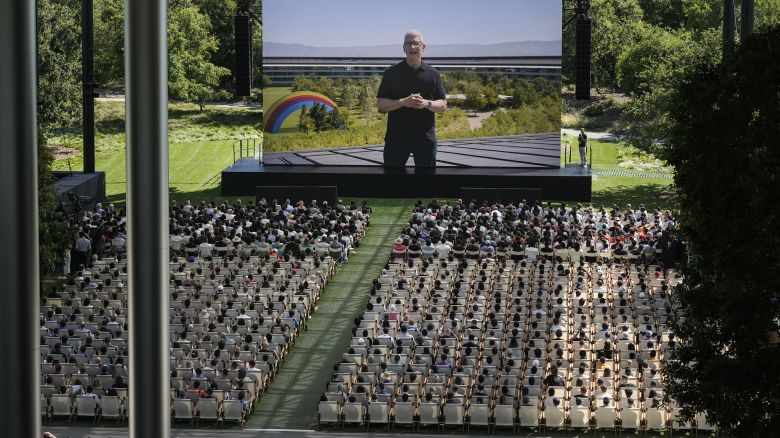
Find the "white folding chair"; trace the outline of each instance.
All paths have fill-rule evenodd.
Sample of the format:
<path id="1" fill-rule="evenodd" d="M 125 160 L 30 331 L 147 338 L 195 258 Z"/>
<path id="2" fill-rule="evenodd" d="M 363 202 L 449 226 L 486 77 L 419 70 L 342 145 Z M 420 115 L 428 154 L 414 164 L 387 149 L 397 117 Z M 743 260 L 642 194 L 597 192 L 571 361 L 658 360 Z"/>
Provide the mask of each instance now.
<path id="1" fill-rule="evenodd" d="M 368 407 L 369 424 L 380 424 L 384 425 L 385 429 L 389 429 L 389 407 L 387 402 L 371 402 Z"/>
<path id="2" fill-rule="evenodd" d="M 471 425 L 477 426 L 490 426 L 490 412 L 489 405 L 485 404 L 471 404 L 469 408 L 469 423 L 468 421 L 469 429 Z"/>
<path id="3" fill-rule="evenodd" d="M 117 419 L 117 421 L 121 420 L 122 415 L 121 408 L 121 402 L 117 396 L 103 396 L 101 399 L 101 412 L 100 419 L 105 418 L 113 418 Z"/>
<path id="4" fill-rule="evenodd" d="M 620 413 L 621 423 L 621 429 L 627 429 L 634 430 L 640 428 L 640 416 L 641 410 L 634 408 L 623 408 Z"/>
<path id="5" fill-rule="evenodd" d="M 460 403 L 445 403 L 442 410 L 443 412 L 443 422 L 445 426 L 449 426 L 454 425 L 463 427 L 464 425 L 465 407 Z"/>
<path id="6" fill-rule="evenodd" d="M 562 428 L 564 424 L 565 413 L 562 407 L 555 407 L 547 406 L 544 411 L 545 421 L 545 428 Z"/>
<path id="7" fill-rule="evenodd" d="M 397 424 L 408 425 L 412 425 L 414 428 L 414 419 L 416 415 L 416 407 L 414 402 L 400 402 L 396 401 L 393 406 L 393 427 Z"/>
<path id="8" fill-rule="evenodd" d="M 359 424 L 362 428 L 364 421 L 364 406 L 360 403 L 348 403 L 343 406 L 343 424 Z"/>
<path id="9" fill-rule="evenodd" d="M 50 401 L 51 409 L 51 416 L 53 417 L 64 416 L 71 417 L 73 413 L 73 407 L 71 397 L 69 394 L 53 394 Z"/>
<path id="10" fill-rule="evenodd" d="M 493 411 L 494 423 L 494 427 L 498 426 L 503 427 L 512 427 L 514 432 L 517 424 L 514 405 L 495 405 Z M 536 406 L 533 406 L 534 426 L 538 425 L 538 414 Z M 530 406 L 526 406 L 526 408 L 531 408 Z M 521 425 L 523 425 L 521 421 Z"/>
<path id="11" fill-rule="evenodd" d="M 96 400 L 93 396 L 89 395 L 77 395 L 76 398 L 76 412 L 77 418 L 86 417 L 91 417 L 95 422 L 98 411 Z"/>
<path id="12" fill-rule="evenodd" d="M 715 425 L 708 424 L 706 420 L 706 415 L 700 412 L 695 415 L 694 419 L 696 423 L 696 429 L 699 430 L 710 431 L 715 430 Z"/>
<path id="13" fill-rule="evenodd" d="M 243 429 L 245 418 L 244 411 L 240 400 L 223 400 L 223 421 L 238 421 L 241 425 Z"/>
<path id="14" fill-rule="evenodd" d="M 340 421 L 340 407 L 338 401 L 320 401 L 318 405 L 318 424 L 329 423 L 333 423 L 338 424 Z"/>
<path id="15" fill-rule="evenodd" d="M 648 408 L 645 413 L 646 429 L 651 430 L 659 430 L 667 428 L 667 413 L 665 409 L 653 408 Z"/>
<path id="16" fill-rule="evenodd" d="M 174 420 L 189 420 L 194 423 L 195 417 L 192 399 L 186 398 L 184 399 L 177 399 L 173 400 L 173 408 Z"/>
<path id="17" fill-rule="evenodd" d="M 205 420 L 218 421 L 220 417 L 219 416 L 219 412 L 217 400 L 214 398 L 199 398 L 197 405 L 198 417 L 198 421 Z"/>
<path id="18" fill-rule="evenodd" d="M 591 413 L 590 408 L 586 407 L 575 407 L 570 409 L 569 415 L 570 419 L 570 423 L 572 428 L 589 428 L 590 424 Z"/>
<path id="19" fill-rule="evenodd" d="M 434 425 L 439 426 L 440 408 L 439 404 L 435 403 L 422 403 L 419 407 L 419 425 Z"/>
<path id="20" fill-rule="evenodd" d="M 681 408 L 672 408 L 670 413 L 672 422 L 672 430 L 689 430 L 693 427 L 691 421 L 681 421 L 678 417 L 681 412 Z"/>
<path id="21" fill-rule="evenodd" d="M 41 415 L 45 418 L 48 418 L 49 414 L 49 407 L 48 403 L 47 398 L 45 395 L 41 395 L 40 402 L 41 402 L 40 407 L 41 411 Z"/>
<path id="22" fill-rule="evenodd" d="M 598 407 L 592 416 L 595 418 L 595 428 L 610 428 L 614 429 L 615 427 L 616 411 L 614 407 Z"/>
<path id="23" fill-rule="evenodd" d="M 520 406 L 520 410 L 518 414 L 519 426 L 522 427 L 535 427 L 539 425 L 539 410 L 535 405 L 530 406 Z"/>

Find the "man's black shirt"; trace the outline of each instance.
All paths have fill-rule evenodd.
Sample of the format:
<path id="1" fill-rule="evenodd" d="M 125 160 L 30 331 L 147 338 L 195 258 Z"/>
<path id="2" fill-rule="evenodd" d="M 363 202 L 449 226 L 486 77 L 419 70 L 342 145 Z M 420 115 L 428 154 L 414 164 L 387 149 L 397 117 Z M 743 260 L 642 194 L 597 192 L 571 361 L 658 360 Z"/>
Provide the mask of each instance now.
<path id="1" fill-rule="evenodd" d="M 377 98 L 400 99 L 418 92 L 422 98 L 429 100 L 436 100 L 445 99 L 445 93 L 439 73 L 435 68 L 423 62 L 416 71 L 404 60 L 386 70 L 377 94 Z M 399 142 L 409 142 L 435 144 L 436 140 L 435 129 L 435 114 L 428 109 L 416 109 L 404 107 L 389 112 L 385 140 L 388 145 Z"/>

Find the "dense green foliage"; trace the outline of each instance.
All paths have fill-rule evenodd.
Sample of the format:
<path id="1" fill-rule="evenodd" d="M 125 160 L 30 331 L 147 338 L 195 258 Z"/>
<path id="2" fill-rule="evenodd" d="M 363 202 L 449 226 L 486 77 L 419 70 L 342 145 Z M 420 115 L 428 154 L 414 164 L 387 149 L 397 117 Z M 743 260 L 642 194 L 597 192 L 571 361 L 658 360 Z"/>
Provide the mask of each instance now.
<path id="1" fill-rule="evenodd" d="M 542 132 L 554 132 L 560 130 L 560 88 L 558 83 L 540 78 L 530 81 L 521 78 L 511 79 L 503 75 L 480 76 L 470 72 L 449 72 L 441 75 L 447 95 L 465 93 L 465 98 L 448 98 L 448 111 L 436 115 L 437 136 L 441 139 L 466 137 L 495 136 Z M 331 78 L 303 75 L 296 78 L 291 91 L 311 91 L 321 93 L 336 101 L 340 106 L 338 114 L 344 123 L 320 123 L 321 127 L 336 126 L 340 130 L 317 129 L 309 109 L 297 122 L 296 126 L 283 127 L 281 133 L 266 135 L 264 145 L 266 151 L 281 151 L 384 143 L 385 115 L 375 115 L 376 95 L 381 79 L 378 75 L 368 79 Z M 465 110 L 480 110 L 494 112 L 476 129 L 471 129 Z M 270 105 L 277 98 L 274 91 L 274 98 L 266 102 Z"/>
<path id="2" fill-rule="evenodd" d="M 58 210 L 58 204 L 50 167 L 53 157 L 48 145 L 47 134 L 52 128 L 71 125 L 81 118 L 80 49 L 81 45 L 80 6 L 80 0 L 39 0 L 37 21 L 39 29 L 38 52 L 39 61 L 38 68 L 38 186 L 39 229 L 39 257 L 40 275 L 44 277 L 53 273 L 66 248 L 72 243 L 67 228 L 67 223 L 64 217 Z"/>
<path id="3" fill-rule="evenodd" d="M 702 0 L 592 0 L 589 13 L 593 24 L 592 82 L 595 87 L 626 90 L 620 83 L 618 62 L 625 53 L 653 49 L 646 39 L 665 40 L 665 46 L 687 44 L 703 46 L 689 49 L 695 51 L 706 50 L 713 51 L 712 55 L 719 58 L 721 50 L 720 44 L 712 44 L 710 34 L 714 31 L 720 37 L 722 26 L 722 1 Z M 564 83 L 573 83 L 574 75 L 575 25 L 572 21 L 563 31 L 563 63 L 562 76 Z M 755 24 L 757 30 L 780 22 L 780 0 L 756 0 Z M 680 59 L 671 60 L 662 58 L 654 61 L 669 64 Z M 737 1 L 737 17 L 740 17 L 740 2 Z M 569 16 L 568 12 L 562 17 L 565 21 Z"/>
<path id="4" fill-rule="evenodd" d="M 716 65 L 704 64 L 688 70 L 671 92 L 669 111 L 671 126 L 665 158 L 675 167 L 675 181 L 680 198 L 681 218 L 693 255 L 685 271 L 685 283 L 675 291 L 683 318 L 672 327 L 681 340 L 668 362 L 669 392 L 683 407 L 686 414 L 705 411 L 709 420 L 741 436 L 780 436 L 780 347 L 771 337 L 778 332 L 780 320 L 779 292 L 780 288 L 780 205 L 777 201 L 777 191 L 780 186 L 780 66 L 780 30 L 778 26 L 744 40 L 733 53 Z"/>
<path id="5" fill-rule="evenodd" d="M 459 107 L 476 111 L 490 111 L 499 107 L 518 108 L 522 106 L 533 105 L 546 98 L 560 99 L 560 83 L 542 78 L 531 80 L 520 78 L 511 79 L 503 74 L 479 75 L 473 72 L 458 71 L 445 73 L 441 75 L 445 90 L 448 95 L 464 95 L 464 99 L 450 98 L 447 104 L 451 107 Z M 359 106 L 368 117 L 375 105 L 375 97 L 381 81 L 381 76 L 374 76 L 369 79 L 360 79 L 344 78 L 334 79 L 309 75 L 300 75 L 295 80 L 292 91 L 312 91 L 326 95 L 341 106 L 352 109 Z"/>
<path id="6" fill-rule="evenodd" d="M 168 138 L 169 144 L 185 142 L 205 142 L 234 140 L 238 138 L 262 138 L 261 130 L 262 112 L 258 109 L 238 109 L 216 106 L 208 106 L 201 112 L 196 104 L 170 103 L 168 107 Z M 125 140 L 125 107 L 122 101 L 100 100 L 95 104 L 96 124 L 96 150 L 98 154 L 111 151 L 120 151 L 124 154 Z M 80 151 L 82 146 L 82 133 L 79 126 L 49 129 L 48 142 L 51 147 L 62 147 Z"/>
<path id="7" fill-rule="evenodd" d="M 337 108 L 330 111 L 327 110 L 326 106 L 315 102 L 311 108 L 302 107 L 299 119 L 299 131 L 305 133 L 312 131 L 317 133 L 325 131 L 345 128 L 345 122 L 342 118 Z"/>
<path id="8" fill-rule="evenodd" d="M 670 91 L 675 85 L 676 78 L 689 69 L 702 64 L 718 62 L 722 56 L 722 1 L 700 0 L 593 0 L 590 12 L 593 22 L 592 84 L 597 88 L 619 91 L 633 97 L 625 105 L 625 130 L 631 144 L 651 151 L 657 140 L 667 139 L 669 127 L 668 106 Z M 757 31 L 780 21 L 780 0 L 756 0 L 755 22 Z M 574 76 L 574 37 L 575 27 L 573 23 L 563 30 L 563 83 L 572 83 Z M 740 2 L 736 2 L 738 21 L 740 16 Z"/>
<path id="9" fill-rule="evenodd" d="M 39 52 L 38 57 L 38 86 L 39 102 L 38 120 L 41 127 L 46 128 L 71 124 L 81 119 L 81 21 L 79 0 L 40 0 L 38 7 L 38 26 L 40 30 L 38 37 Z"/>
<path id="10" fill-rule="evenodd" d="M 168 27 L 169 80 L 169 97 L 189 102 L 195 102 L 201 105 L 201 110 L 206 100 L 222 100 L 228 98 L 230 94 L 223 90 L 217 91 L 219 85 L 222 78 L 230 74 L 230 69 L 215 65 L 210 62 L 210 57 L 218 48 L 218 39 L 210 33 L 211 27 L 209 17 L 205 15 L 195 6 L 183 1 L 184 5 L 175 10 L 177 2 L 171 2 L 171 7 L 176 13 L 170 13 Z"/>
<path id="11" fill-rule="evenodd" d="M 335 101 L 339 106 L 350 109 L 358 107 L 369 116 L 375 105 L 375 99 L 381 80 L 381 76 L 374 76 L 368 79 L 361 79 L 343 78 L 333 79 L 325 77 L 317 77 L 310 75 L 301 75 L 296 78 L 292 88 L 292 92 L 305 91 L 310 91 L 320 93 Z"/>
<path id="12" fill-rule="evenodd" d="M 172 99 L 198 103 L 208 100 L 219 100 L 229 97 L 233 81 L 231 73 L 234 68 L 234 16 L 236 8 L 236 0 L 170 0 L 168 14 L 169 94 Z M 123 87 L 124 78 L 124 2 L 120 0 L 94 0 L 95 74 L 97 82 L 109 86 Z M 254 54 L 253 73 L 256 86 L 260 87 L 262 76 L 262 32 L 258 24 L 254 33 Z M 77 1 L 76 14 L 81 6 Z"/>

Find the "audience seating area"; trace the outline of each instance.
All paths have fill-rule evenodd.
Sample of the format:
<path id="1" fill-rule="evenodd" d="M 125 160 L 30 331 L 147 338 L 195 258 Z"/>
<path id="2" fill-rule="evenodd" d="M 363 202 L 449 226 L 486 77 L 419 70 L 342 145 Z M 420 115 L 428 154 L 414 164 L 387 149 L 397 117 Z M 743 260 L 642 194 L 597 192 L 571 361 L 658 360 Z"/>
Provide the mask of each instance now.
<path id="1" fill-rule="evenodd" d="M 668 214 L 613 210 L 609 212 L 534 205 L 432 205 L 426 208 L 419 204 L 391 251 L 391 260 L 375 283 L 365 310 L 356 323 L 353 340 L 336 365 L 318 407 L 319 424 L 354 425 L 367 428 L 421 427 L 548 428 L 629 430 L 666 429 L 711 429 L 700 414 L 692 424 L 681 424 L 674 419 L 679 410 L 673 401 L 664 404 L 665 379 L 661 371 L 676 340 L 666 325 L 673 318 L 683 318 L 672 299 L 672 287 L 681 280 L 674 268 L 674 219 Z"/>
<path id="2" fill-rule="evenodd" d="M 282 204 L 262 202 L 243 207 L 239 204 L 216 206 L 212 204 L 171 206 L 170 300 L 170 368 L 171 414 L 174 420 L 244 422 L 315 309 L 322 290 L 336 268 L 357 245 L 370 221 L 370 208 L 353 205 Z M 65 287 L 52 292 L 41 304 L 41 412 L 47 418 L 111 418 L 120 421 L 128 417 L 127 266 L 124 258 L 125 218 L 121 212 L 99 208 L 82 216 L 82 229 L 101 238 L 101 256 L 88 256 L 89 266 L 82 265 Z"/>

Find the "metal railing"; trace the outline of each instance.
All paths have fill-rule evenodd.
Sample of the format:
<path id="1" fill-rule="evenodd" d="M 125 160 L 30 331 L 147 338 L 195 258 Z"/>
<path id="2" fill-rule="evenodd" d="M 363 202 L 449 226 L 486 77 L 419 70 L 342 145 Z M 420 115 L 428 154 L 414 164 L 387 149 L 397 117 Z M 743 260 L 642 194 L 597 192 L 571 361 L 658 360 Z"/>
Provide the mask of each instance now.
<path id="1" fill-rule="evenodd" d="M 238 160 L 245 158 L 251 158 L 258 159 L 260 163 L 262 163 L 263 157 L 263 148 L 262 141 L 257 138 L 249 138 L 247 139 L 238 139 L 233 142 L 233 161 L 234 165 Z"/>
<path id="2" fill-rule="evenodd" d="M 563 153 L 564 153 L 565 167 L 567 167 L 572 164 L 576 164 L 572 162 L 573 146 L 573 141 L 569 141 L 565 143 Z M 587 152 L 588 156 L 587 161 L 585 168 L 591 171 L 593 160 L 593 146 L 589 147 Z"/>

